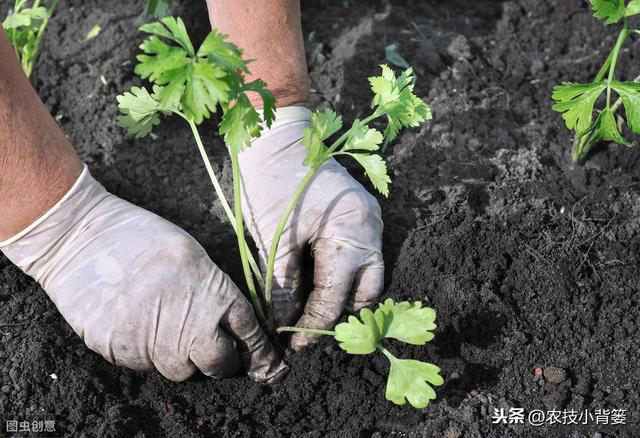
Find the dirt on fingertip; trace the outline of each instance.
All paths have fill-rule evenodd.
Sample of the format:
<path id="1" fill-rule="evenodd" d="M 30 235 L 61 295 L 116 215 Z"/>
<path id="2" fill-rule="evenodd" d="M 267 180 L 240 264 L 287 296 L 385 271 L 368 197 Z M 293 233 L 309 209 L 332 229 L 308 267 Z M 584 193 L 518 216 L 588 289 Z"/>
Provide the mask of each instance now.
<path id="1" fill-rule="evenodd" d="M 222 380 L 197 377 L 185 383 L 172 383 L 155 372 L 137 372 L 115 367 L 84 346 L 39 286 L 0 255 L 0 325 L 0 341 L 0 436 L 4 421 L 54 417 L 61 436 L 132 437 L 188 436 L 263 437 L 640 437 L 640 326 L 640 162 L 638 150 L 604 143 L 596 148 L 583 167 L 570 162 L 571 136 L 558 113 L 551 111 L 551 89 L 563 80 L 588 81 L 597 72 L 618 34 L 594 19 L 587 1 L 578 0 L 302 1 L 304 35 L 311 78 L 313 108 L 330 106 L 350 121 L 368 110 L 371 96 L 366 78 L 378 72 L 389 43 L 416 69 L 416 93 L 429 101 L 435 118 L 422 128 L 405 131 L 386 151 L 393 183 L 389 199 L 380 198 L 385 223 L 384 250 L 387 273 L 384 297 L 422 301 L 437 310 L 436 339 L 423 347 L 392 345 L 395 354 L 439 364 L 445 380 L 436 400 L 424 411 L 392 404 L 383 397 L 389 364 L 383 355 L 349 356 L 329 338 L 287 358 L 290 371 L 277 385 L 260 385 L 243 376 Z M 188 126 L 170 119 L 155 131 L 157 138 L 134 139 L 116 126 L 116 95 L 138 82 L 133 72 L 140 39 L 136 21 L 144 1 L 64 0 L 51 23 L 31 82 L 93 173 L 110 191 L 183 227 L 202 244 L 215 262 L 242 285 L 242 275 L 235 238 L 202 166 Z M 586 412 L 593 416 L 586 424 L 493 424 L 495 410 Z M 175 1 L 171 13 L 182 16 L 195 41 L 201 41 L 209 30 L 205 2 Z M 212 121 L 203 128 L 206 144 L 227 192 L 231 192 L 230 163 Z M 640 45 L 629 44 L 621 57 L 619 76 L 628 80 L 638 75 Z M 624 424 L 596 423 L 596 413 L 625 411 Z M 345 161 L 354 176 L 365 183 L 362 170 Z M 84 40 L 95 24 L 103 29 L 96 38 Z M 9 5 L 2 3 L 0 17 L 5 15 Z"/>

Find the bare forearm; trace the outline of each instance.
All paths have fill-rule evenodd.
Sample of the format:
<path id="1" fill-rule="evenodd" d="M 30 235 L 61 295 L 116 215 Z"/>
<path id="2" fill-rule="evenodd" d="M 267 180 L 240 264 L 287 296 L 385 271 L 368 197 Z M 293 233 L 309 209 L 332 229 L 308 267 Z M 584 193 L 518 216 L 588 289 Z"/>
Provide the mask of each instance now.
<path id="1" fill-rule="evenodd" d="M 82 165 L 76 153 L 50 115 L 19 66 L 4 30 L 0 28 L 0 237 L 0 241 L 9 238 L 23 229 L 39 217 L 58 201 L 71 187 L 81 172 Z"/>
<path id="2" fill-rule="evenodd" d="M 230 37 L 230 41 L 244 49 L 245 58 L 253 60 L 249 66 L 252 74 L 251 79 L 262 78 L 278 100 L 278 106 L 301 105 L 307 104 L 309 99 L 309 83 L 300 18 L 300 0 L 208 0 L 209 14 L 212 25 Z M 253 104 L 260 105 L 259 98 Z"/>

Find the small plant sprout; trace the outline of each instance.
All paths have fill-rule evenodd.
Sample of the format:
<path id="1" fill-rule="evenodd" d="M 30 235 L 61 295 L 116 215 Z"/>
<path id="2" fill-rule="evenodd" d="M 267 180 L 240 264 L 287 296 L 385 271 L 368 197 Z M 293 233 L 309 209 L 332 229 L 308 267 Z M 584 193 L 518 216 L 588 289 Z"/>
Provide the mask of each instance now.
<path id="1" fill-rule="evenodd" d="M 326 140 L 337 134 L 343 127 L 342 117 L 330 109 L 318 110 L 311 116 L 311 126 L 305 129 L 302 142 L 308 151 L 304 164 L 308 167 L 307 173 L 300 183 L 278 223 L 268 257 L 266 278 L 265 299 L 267 305 L 271 303 L 275 262 L 279 241 L 292 212 L 301 196 L 321 166 L 332 157 L 347 156 L 356 160 L 364 169 L 366 175 L 376 190 L 386 197 L 389 193 L 390 180 L 385 160 L 378 154 L 381 144 L 390 142 L 397 137 L 400 129 L 407 127 L 416 127 L 433 117 L 427 104 L 414 94 L 414 78 L 412 68 L 407 68 L 398 78 L 389 66 L 381 65 L 382 75 L 368 78 L 374 95 L 371 106 L 372 113 L 363 119 L 356 119 L 350 128 L 346 130 L 328 146 Z M 372 121 L 380 118 L 386 119 L 387 125 L 383 133 L 369 126 Z"/>
<path id="2" fill-rule="evenodd" d="M 37 59 L 41 42 L 48 23 L 58 5 L 61 0 L 54 0 L 48 8 L 42 6 L 40 0 L 34 0 L 30 7 L 27 7 L 28 0 L 15 0 L 14 6 L 12 12 L 7 16 L 3 22 L 3 26 L 13 47 L 17 57 L 25 74 L 30 77 Z"/>
<path id="3" fill-rule="evenodd" d="M 616 112 L 624 105 L 627 126 L 635 135 L 640 133 L 640 76 L 631 81 L 617 81 L 616 76 L 616 67 L 620 52 L 625 42 L 632 33 L 640 33 L 638 29 L 631 29 L 628 25 L 628 17 L 640 14 L 640 0 L 627 1 L 623 0 L 590 0 L 596 19 L 605 21 L 607 25 L 622 23 L 622 28 L 614 46 L 592 83 L 583 84 L 567 82 L 555 87 L 552 97 L 555 102 L 553 109 L 561 113 L 568 129 L 575 131 L 576 136 L 573 143 L 572 160 L 577 163 L 582 161 L 594 145 L 600 141 L 612 141 L 631 148 L 634 144 L 623 137 L 621 131 L 624 120 L 621 116 L 616 117 Z M 602 95 L 605 95 L 604 107 L 598 111 L 598 116 L 593 120 L 594 107 Z M 614 92 L 619 98 L 613 103 L 612 98 Z"/>
<path id="4" fill-rule="evenodd" d="M 403 405 L 408 401 L 414 408 L 426 408 L 431 400 L 436 399 L 436 394 L 431 385 L 439 386 L 445 383 L 440 375 L 440 368 L 432 364 L 410 359 L 398 359 L 380 343 L 385 339 L 393 339 L 411 345 L 424 345 L 434 338 L 436 313 L 432 308 L 423 307 L 421 302 L 404 302 L 394 303 L 392 299 L 388 299 L 374 312 L 365 308 L 360 311 L 360 319 L 350 315 L 347 322 L 338 324 L 333 331 L 301 328 L 297 327 L 280 327 L 277 332 L 302 332 L 333 336 L 343 350 L 352 355 L 368 355 L 378 350 L 388 358 L 390 367 L 385 396 L 389 400 L 398 405 Z"/>
<path id="5" fill-rule="evenodd" d="M 243 74 L 248 73 L 247 63 L 243 60 L 241 49 L 226 41 L 226 36 L 213 29 L 198 49 L 194 48 L 181 18 L 166 17 L 160 21 L 143 25 L 140 29 L 151 35 L 140 46 L 144 53 L 137 57 L 139 62 L 134 71 L 143 79 L 148 79 L 154 84 L 152 92 L 143 87 L 134 87 L 117 98 L 122 115 L 117 119 L 119 125 L 138 137 L 143 137 L 151 133 L 153 127 L 159 124 L 161 115 L 175 114 L 183 118 L 189 125 L 210 178 L 227 216 L 236 233 L 247 287 L 258 317 L 265 323 L 266 315 L 254 282 L 254 277 L 260 286 L 264 284 L 260 271 L 246 243 L 240 202 L 241 198 L 238 159 L 238 155 L 244 147 L 249 146 L 252 138 L 260 135 L 262 119 L 250 102 L 245 92 L 251 91 L 256 92 L 262 97 L 264 106 L 264 122 L 269 126 L 274 119 L 275 100 L 262 81 L 245 82 Z M 219 127 L 230 153 L 233 172 L 235 213 L 232 211 L 215 174 L 199 134 L 197 126 L 214 113 L 218 107 L 222 109 L 222 118 Z"/>

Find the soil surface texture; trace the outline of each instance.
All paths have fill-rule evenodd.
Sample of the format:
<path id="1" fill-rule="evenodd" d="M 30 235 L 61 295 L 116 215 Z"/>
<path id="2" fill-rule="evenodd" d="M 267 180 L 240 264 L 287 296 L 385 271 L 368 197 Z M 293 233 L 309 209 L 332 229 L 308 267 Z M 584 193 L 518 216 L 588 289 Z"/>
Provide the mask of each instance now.
<path id="1" fill-rule="evenodd" d="M 348 356 L 328 338 L 286 359 L 292 369 L 280 384 L 261 386 L 242 376 L 221 381 L 200 377 L 181 384 L 170 382 L 156 372 L 135 372 L 115 367 L 86 348 L 39 286 L 0 255 L 0 421 L 55 417 L 60 436 L 129 437 L 191 436 L 268 437 L 557 437 L 640 436 L 640 284 L 640 157 L 637 150 L 605 143 L 596 148 L 583 167 L 570 164 L 571 137 L 558 114 L 551 110 L 551 88 L 563 80 L 590 81 L 615 42 L 617 31 L 595 21 L 585 0 L 450 0 L 399 1 L 303 0 L 303 23 L 313 90 L 312 107 L 331 106 L 349 121 L 367 111 L 371 96 L 367 80 L 385 60 L 385 47 L 392 43 L 417 72 L 416 92 L 431 104 L 435 119 L 421 129 L 407 130 L 387 150 L 393 184 L 389 199 L 380 199 L 385 221 L 384 243 L 387 268 L 385 298 L 420 300 L 438 311 L 436 339 L 424 347 L 390 346 L 399 355 L 441 365 L 446 384 L 437 389 L 438 398 L 425 411 L 394 405 L 383 398 L 388 362 L 382 355 Z M 117 110 L 115 96 L 138 82 L 133 72 L 141 35 L 135 23 L 144 1 L 63 0 L 50 26 L 31 82 L 95 176 L 112 192 L 170 220 L 190 232 L 237 284 L 243 284 L 235 240 L 198 155 L 187 124 L 173 118 L 154 131 L 158 137 L 135 140 L 115 125 Z M 625 425 L 579 424 L 491 424 L 494 408 L 552 411 L 626 410 Z M 201 41 L 209 30 L 205 2 L 175 1 L 171 12 L 184 18 L 195 42 Z M 204 128 L 206 145 L 229 192 L 231 165 L 213 121 Z M 640 46 L 630 42 L 622 53 L 619 75 L 628 80 L 639 74 Z M 103 28 L 98 36 L 85 42 L 85 36 L 95 24 Z M 355 176 L 364 182 L 361 170 L 345 162 Z M 0 13 L 4 18 L 9 2 L 1 2 Z"/>

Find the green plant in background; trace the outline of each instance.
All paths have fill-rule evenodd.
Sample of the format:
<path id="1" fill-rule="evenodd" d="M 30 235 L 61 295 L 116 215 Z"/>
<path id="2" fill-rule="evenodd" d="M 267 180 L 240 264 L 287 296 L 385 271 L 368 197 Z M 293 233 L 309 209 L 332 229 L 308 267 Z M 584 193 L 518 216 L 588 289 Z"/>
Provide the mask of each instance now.
<path id="1" fill-rule="evenodd" d="M 640 33 L 640 30 L 629 28 L 628 17 L 640 14 L 640 0 L 633 0 L 625 4 L 625 0 L 590 0 L 596 19 L 606 21 L 607 25 L 622 23 L 622 28 L 615 44 L 592 83 L 583 84 L 567 82 L 555 87 L 552 97 L 556 102 L 552 109 L 561 113 L 568 129 L 575 131 L 576 135 L 573 144 L 572 161 L 581 162 L 598 141 L 611 141 L 630 147 L 635 146 L 621 135 L 624 119 L 616 114 L 620 107 L 624 106 L 627 127 L 635 134 L 640 134 L 640 76 L 631 81 L 620 81 L 616 79 L 616 67 L 620 52 L 625 42 L 632 33 Z M 594 108 L 598 100 L 603 94 L 606 96 L 603 109 L 598 110 L 598 116 L 593 120 Z M 618 99 L 612 103 L 613 92 L 618 95 Z"/>
<path id="2" fill-rule="evenodd" d="M 277 332 L 302 332 L 333 336 L 343 350 L 352 355 L 368 355 L 380 350 L 390 361 L 390 368 L 385 395 L 387 399 L 398 405 L 403 405 L 408 401 L 414 408 L 426 408 L 431 400 L 436 399 L 436 393 L 430 385 L 439 386 L 445 382 L 439 374 L 440 368 L 432 364 L 410 359 L 398 359 L 380 343 L 385 339 L 393 339 L 408 344 L 422 346 L 434 338 L 436 313 L 432 308 L 423 307 L 421 302 L 403 302 L 395 303 L 392 299 L 388 299 L 373 312 L 366 308 L 361 310 L 359 319 L 351 315 L 346 323 L 337 324 L 334 331 L 288 327 L 280 327 Z"/>
<path id="3" fill-rule="evenodd" d="M 140 18 L 143 19 L 147 17 L 153 17 L 157 19 L 166 17 L 171 6 L 171 0 L 147 0 L 147 1 L 141 14 Z"/>
<path id="4" fill-rule="evenodd" d="M 61 0 L 54 0 L 48 8 L 42 6 L 40 0 L 34 0 L 30 7 L 27 7 L 28 0 L 15 0 L 14 6 L 11 12 L 3 22 L 3 26 L 14 49 L 16 56 L 20 62 L 21 66 L 27 77 L 31 76 L 39 51 L 41 42 L 48 23 L 58 5 Z"/>
<path id="5" fill-rule="evenodd" d="M 273 330 L 271 302 L 275 256 L 283 230 L 300 197 L 318 170 L 332 157 L 347 156 L 357 160 L 374 186 L 383 196 L 388 196 L 390 180 L 385 161 L 378 153 L 381 144 L 395 139 L 402 128 L 418 126 L 432 117 L 429 107 L 413 93 L 414 77 L 411 67 L 398 76 L 384 64 L 381 75 L 368 78 L 373 92 L 372 113 L 362 120 L 357 119 L 344 131 L 342 118 L 330 109 L 318 110 L 312 115 L 310 126 L 305 129 L 302 142 L 309 152 L 304 161 L 309 170 L 300 183 L 280 219 L 269 254 L 266 277 L 263 278 L 246 241 L 242 214 L 238 155 L 262 130 L 261 123 L 271 126 L 275 116 L 275 99 L 261 80 L 246 82 L 244 77 L 249 71 L 241 49 L 225 40 L 226 36 L 213 29 L 196 51 L 180 18 L 166 17 L 158 22 L 143 25 L 140 29 L 150 35 L 140 46 L 143 52 L 137 59 L 136 74 L 154 84 L 151 92 L 143 87 L 134 87 L 117 97 L 121 114 L 118 118 L 119 125 L 138 137 L 147 136 L 158 123 L 162 115 L 179 115 L 188 123 L 211 181 L 236 234 L 247 288 L 257 315 L 267 330 Z M 278 331 L 303 331 L 334 335 L 343 349 L 352 354 L 369 354 L 379 349 L 390 361 L 391 369 L 387 386 L 387 398 L 398 404 L 404 404 L 406 398 L 414 407 L 426 407 L 435 394 L 427 382 L 436 385 L 443 384 L 437 366 L 413 360 L 397 359 L 379 343 L 382 339 L 393 338 L 409 344 L 422 345 L 433 338 L 435 312 L 416 303 L 396 303 L 388 299 L 375 313 L 365 309 L 361 313 L 362 323 L 352 316 L 348 322 L 337 326 L 335 332 L 305 328 L 282 328 Z M 212 167 L 197 127 L 219 109 L 222 113 L 219 128 L 231 158 L 233 179 L 234 211 L 230 207 Z M 262 118 L 245 95 L 250 91 L 260 94 L 263 104 Z M 376 119 L 385 119 L 386 127 L 383 133 L 368 125 Z M 338 137 L 329 145 L 325 142 L 333 137 Z"/>

